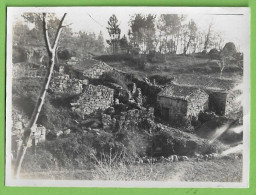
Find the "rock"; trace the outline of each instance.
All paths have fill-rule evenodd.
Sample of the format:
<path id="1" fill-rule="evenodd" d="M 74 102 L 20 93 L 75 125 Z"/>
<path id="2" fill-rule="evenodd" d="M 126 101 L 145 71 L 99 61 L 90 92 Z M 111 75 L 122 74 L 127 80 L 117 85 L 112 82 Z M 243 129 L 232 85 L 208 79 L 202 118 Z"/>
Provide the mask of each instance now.
<path id="1" fill-rule="evenodd" d="M 71 131 L 70 129 L 66 129 L 65 131 L 64 129 L 64 135 L 69 135 Z"/>

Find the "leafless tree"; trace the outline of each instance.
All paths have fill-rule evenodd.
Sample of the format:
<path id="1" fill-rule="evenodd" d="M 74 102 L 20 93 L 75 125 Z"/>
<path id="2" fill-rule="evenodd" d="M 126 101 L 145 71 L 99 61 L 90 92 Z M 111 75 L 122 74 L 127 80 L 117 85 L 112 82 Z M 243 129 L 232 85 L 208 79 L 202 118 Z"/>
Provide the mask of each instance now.
<path id="1" fill-rule="evenodd" d="M 210 41 L 211 37 L 213 24 L 212 21 L 209 25 L 207 34 L 205 35 L 204 50 L 207 50 L 209 46 L 211 39 Z"/>
<path id="2" fill-rule="evenodd" d="M 218 60 L 217 63 L 220 69 L 220 78 L 222 78 L 222 74 L 226 64 L 225 61 L 224 57 L 223 59 Z"/>
<path id="3" fill-rule="evenodd" d="M 31 135 L 31 128 L 35 126 L 44 102 L 47 90 L 48 89 L 52 74 L 54 69 L 55 61 L 56 50 L 60 36 L 63 27 L 63 22 L 66 16 L 66 12 L 63 16 L 58 26 L 53 42 L 53 44 L 50 43 L 49 34 L 49 28 L 48 28 L 46 19 L 47 15 L 46 13 L 43 13 L 43 33 L 47 51 L 49 58 L 49 65 L 45 79 L 38 99 L 31 117 L 29 122 L 24 131 L 24 133 L 22 139 L 22 144 L 18 152 L 14 169 L 14 175 L 17 179 L 18 178 L 20 173 L 22 163 L 27 149 L 27 145 Z"/>

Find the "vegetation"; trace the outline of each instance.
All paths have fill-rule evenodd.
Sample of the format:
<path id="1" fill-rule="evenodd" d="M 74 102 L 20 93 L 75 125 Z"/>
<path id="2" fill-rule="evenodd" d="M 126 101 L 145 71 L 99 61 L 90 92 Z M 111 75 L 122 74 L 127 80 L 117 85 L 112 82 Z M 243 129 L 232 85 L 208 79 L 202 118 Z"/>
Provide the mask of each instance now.
<path id="1" fill-rule="evenodd" d="M 236 155 L 225 158 L 221 156 L 212 160 L 205 159 L 201 161 L 195 155 L 208 155 L 214 153 L 220 154 L 230 147 L 230 139 L 237 142 L 241 140 L 243 134 L 235 135 L 231 132 L 227 132 L 219 139 L 210 142 L 208 135 L 201 135 L 207 132 L 211 133 L 226 122 L 226 118 L 217 117 L 214 113 L 201 113 L 193 123 L 195 128 L 200 127 L 197 131 L 189 132 L 163 125 L 165 122 L 158 118 L 154 121 L 146 119 L 136 125 L 136 129 L 132 119 L 125 119 L 124 124 L 117 130 L 117 125 L 107 129 L 103 128 L 102 115 L 107 113 L 111 120 L 121 118 L 122 113 L 134 108 L 139 109 L 158 106 L 156 100 L 158 92 L 178 75 L 206 75 L 210 77 L 222 77 L 229 78 L 243 75 L 240 61 L 243 61 L 243 54 L 238 52 L 234 43 L 227 43 L 223 48 L 223 40 L 213 29 L 213 24 L 209 25 L 207 32 L 201 32 L 194 20 L 187 21 L 184 15 L 164 14 L 158 16 L 150 14 L 136 14 L 130 17 L 130 28 L 128 33 L 121 35 L 120 21 L 114 14 L 110 17 L 107 26 L 109 38 L 105 47 L 103 33 L 97 35 L 93 33 L 79 32 L 75 34 L 68 25 L 64 28 L 54 55 L 50 52 L 49 57 L 44 60 L 40 57 L 46 54 L 43 42 L 42 25 L 42 18 L 36 14 L 28 13 L 23 15 L 25 21 L 34 24 L 34 28 L 28 28 L 27 24 L 17 23 L 14 27 L 14 62 L 30 62 L 32 55 L 40 59 L 40 64 L 47 64 L 47 60 L 53 57 L 52 61 L 65 66 L 65 71 L 75 70 L 77 74 L 71 76 L 81 79 L 83 72 L 94 65 L 99 60 L 104 61 L 119 71 L 115 70 L 103 73 L 99 78 L 89 79 L 89 83 L 95 85 L 105 85 L 115 90 L 115 97 L 119 98 L 120 104 L 114 105 L 106 110 L 99 110 L 83 118 L 73 113 L 70 106 L 80 95 L 58 94 L 48 90 L 44 91 L 45 102 L 38 117 L 37 124 L 46 127 L 46 141 L 37 145 L 36 152 L 29 147 L 25 157 L 22 172 L 22 176 L 26 178 L 81 179 L 113 180 L 196 181 L 240 181 L 242 176 L 242 160 L 238 159 Z M 28 118 L 33 114 L 33 110 L 38 110 L 36 104 L 43 82 L 38 79 L 29 78 L 13 80 L 13 109 L 19 111 Z M 187 156 L 190 161 L 168 162 L 156 162 L 150 161 L 139 163 L 142 158 L 155 159 L 167 158 L 172 155 Z M 142 94 L 140 107 L 134 102 L 129 91 L 134 82 L 141 90 Z M 51 13 L 49 19 L 49 40 L 54 41 L 53 30 L 60 21 Z M 67 60 L 75 61 L 74 65 L 65 64 Z M 93 55 L 98 54 L 93 61 L 87 54 Z M 59 133 L 71 128 L 70 133 Z M 111 49 L 111 55 L 107 54 L 107 49 Z M 223 175 L 229 171 L 230 175 Z M 57 54 L 56 59 L 52 56 Z"/>

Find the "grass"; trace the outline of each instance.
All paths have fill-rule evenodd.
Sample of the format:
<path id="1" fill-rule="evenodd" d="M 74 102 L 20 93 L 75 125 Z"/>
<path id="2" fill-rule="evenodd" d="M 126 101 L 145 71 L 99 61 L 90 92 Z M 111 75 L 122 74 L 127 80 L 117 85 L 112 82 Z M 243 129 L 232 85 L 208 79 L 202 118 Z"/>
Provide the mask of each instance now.
<path id="1" fill-rule="evenodd" d="M 144 164 L 127 164 L 121 163 L 107 164 L 103 161 L 95 164 L 95 168 L 92 170 L 64 170 L 60 171 L 40 172 L 23 173 L 23 178 L 30 179 L 46 179 L 79 180 L 107 180 L 130 181 L 169 181 L 198 182 L 241 182 L 242 178 L 242 159 L 225 158 L 212 159 L 214 160 L 204 161 L 198 162 L 194 159 L 187 161 L 168 163 Z"/>
<path id="2" fill-rule="evenodd" d="M 107 64 L 119 70 L 141 76 L 142 77 L 156 75 L 167 76 L 179 74 L 185 74 L 206 75 L 214 77 L 220 77 L 220 71 L 219 67 L 216 63 L 210 62 L 208 58 L 198 58 L 191 56 L 174 55 L 166 56 L 166 62 L 162 63 L 148 63 L 143 70 L 139 68 L 136 64 L 126 61 L 113 61 L 107 62 Z M 229 65 L 224 69 L 223 74 L 223 78 L 227 78 L 242 77 L 242 70 L 235 65 Z"/>

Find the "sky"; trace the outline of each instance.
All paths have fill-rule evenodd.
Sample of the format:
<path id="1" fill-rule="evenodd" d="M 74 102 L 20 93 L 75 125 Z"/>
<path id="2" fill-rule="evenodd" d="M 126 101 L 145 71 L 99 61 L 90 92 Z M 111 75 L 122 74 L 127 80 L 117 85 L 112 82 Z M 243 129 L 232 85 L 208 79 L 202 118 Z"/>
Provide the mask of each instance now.
<path id="1" fill-rule="evenodd" d="M 57 17 L 61 17 L 65 11 L 68 14 L 65 20 L 66 24 L 71 24 L 70 26 L 74 32 L 82 31 L 89 32 L 93 32 L 98 34 L 101 30 L 105 39 L 109 38 L 107 30 L 107 22 L 112 14 L 116 15 L 122 31 L 121 34 L 127 34 L 129 27 L 129 21 L 131 16 L 138 13 L 147 14 L 155 14 L 158 18 L 160 14 L 183 14 L 187 15 L 186 21 L 193 19 L 198 26 L 198 29 L 202 31 L 206 31 L 210 23 L 213 22 L 213 30 L 217 32 L 221 32 L 225 42 L 234 42 L 239 50 L 243 53 L 248 48 L 249 40 L 249 13 L 248 9 L 244 8 L 191 8 L 157 7 L 76 7 L 62 8 L 24 8 L 8 9 L 8 14 L 16 20 L 21 20 L 20 14 L 26 12 L 40 12 L 44 11 L 57 13 Z"/>

